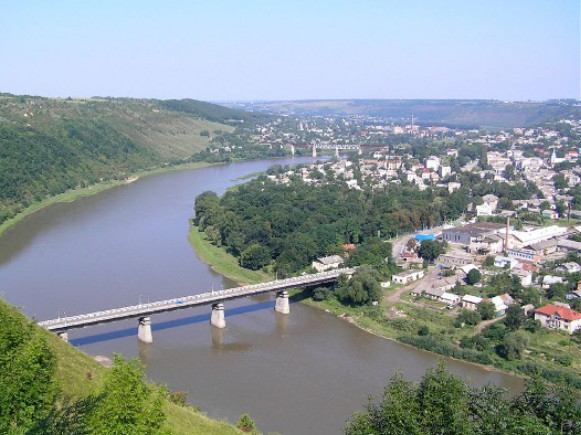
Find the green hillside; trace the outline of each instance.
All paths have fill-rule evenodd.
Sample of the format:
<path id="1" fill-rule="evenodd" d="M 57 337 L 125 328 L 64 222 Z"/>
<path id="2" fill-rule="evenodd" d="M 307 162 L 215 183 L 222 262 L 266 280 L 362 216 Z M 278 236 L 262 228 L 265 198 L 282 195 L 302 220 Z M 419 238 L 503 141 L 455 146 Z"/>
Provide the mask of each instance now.
<path id="1" fill-rule="evenodd" d="M 0 223 L 15 216 L 22 209 L 47 197 L 107 180 L 122 180 L 137 171 L 180 162 L 207 147 L 216 131 L 233 132 L 236 126 L 248 125 L 266 117 L 193 100 L 157 100 L 117 98 L 61 99 L 0 94 Z"/>
<path id="2" fill-rule="evenodd" d="M 33 324 L 14 308 L 0 299 L 0 412 L 0 433 L 7 427 L 10 434 L 21 434 L 20 430 L 25 428 L 27 420 L 39 420 L 40 416 L 49 412 L 52 402 L 51 398 L 56 397 L 57 409 L 67 400 L 73 402 L 89 397 L 99 391 L 102 386 L 107 369 L 92 358 L 68 344 L 53 334 Z M 173 435 L 237 435 L 243 432 L 226 423 L 213 420 L 201 414 L 191 407 L 178 405 L 167 400 L 162 401 L 166 419 L 164 426 Z M 7 426 L 7 421 L 12 421 L 12 425 Z"/>

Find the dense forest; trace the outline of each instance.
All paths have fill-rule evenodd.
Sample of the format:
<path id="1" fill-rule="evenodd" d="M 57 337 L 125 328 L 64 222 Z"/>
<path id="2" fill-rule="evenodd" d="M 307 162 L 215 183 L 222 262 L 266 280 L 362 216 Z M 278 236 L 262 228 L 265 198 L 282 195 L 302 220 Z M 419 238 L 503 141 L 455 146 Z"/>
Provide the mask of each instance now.
<path id="1" fill-rule="evenodd" d="M 114 98 L 70 99 L 58 99 L 0 94 L 0 223 L 14 216 L 30 204 L 72 189 L 81 188 L 105 180 L 122 180 L 137 171 L 191 160 L 193 155 L 203 152 L 193 160 L 201 160 L 215 136 L 234 137 L 235 126 L 247 125 L 267 116 L 250 114 L 195 100 L 175 100 L 167 101 Z"/>
<path id="2" fill-rule="evenodd" d="M 214 192 L 205 192 L 197 197 L 195 203 L 195 222 L 211 241 L 220 246 L 224 246 L 233 254 L 239 257 L 242 266 L 257 269 L 274 261 L 276 271 L 282 275 L 297 272 L 308 266 L 317 257 L 341 252 L 341 246 L 345 244 L 360 244 L 356 258 L 364 257 L 366 250 L 378 236 L 387 237 L 435 225 L 459 217 L 466 208 L 468 199 L 464 191 L 450 194 L 443 190 L 437 191 L 430 189 L 424 191 L 394 184 L 382 191 L 372 191 L 349 189 L 344 183 L 336 182 L 320 186 L 308 185 L 298 178 L 288 185 L 278 184 L 263 176 L 227 193 L 220 198 Z"/>
<path id="3" fill-rule="evenodd" d="M 478 388 L 472 388 L 463 380 L 447 371 L 442 363 L 438 368 L 428 370 L 418 384 L 409 383 L 399 375 L 395 375 L 386 387 L 382 399 L 377 403 L 370 402 L 367 406 L 367 411 L 357 414 L 349 421 L 345 430 L 345 435 L 575 435 L 581 433 L 581 408 L 575 393 L 566 387 L 550 388 L 536 378 L 528 381 L 524 391 L 515 397 L 509 397 L 506 391 L 493 385 L 488 385 Z"/>

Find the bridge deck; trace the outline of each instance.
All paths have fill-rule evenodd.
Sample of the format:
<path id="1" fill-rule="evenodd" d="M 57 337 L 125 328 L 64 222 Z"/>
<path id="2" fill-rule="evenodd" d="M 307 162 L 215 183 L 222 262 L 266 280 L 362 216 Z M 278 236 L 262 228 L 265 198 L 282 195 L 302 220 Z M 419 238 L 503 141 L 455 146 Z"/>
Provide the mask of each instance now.
<path id="1" fill-rule="evenodd" d="M 150 315 L 198 306 L 213 304 L 228 300 L 271 292 L 282 291 L 293 288 L 326 283 L 336 280 L 342 274 L 352 274 L 356 270 L 352 268 L 343 268 L 330 271 L 277 280 L 269 282 L 232 288 L 223 290 L 188 296 L 124 307 L 39 322 L 39 326 L 52 331 L 58 332 L 131 318 L 146 317 Z"/>

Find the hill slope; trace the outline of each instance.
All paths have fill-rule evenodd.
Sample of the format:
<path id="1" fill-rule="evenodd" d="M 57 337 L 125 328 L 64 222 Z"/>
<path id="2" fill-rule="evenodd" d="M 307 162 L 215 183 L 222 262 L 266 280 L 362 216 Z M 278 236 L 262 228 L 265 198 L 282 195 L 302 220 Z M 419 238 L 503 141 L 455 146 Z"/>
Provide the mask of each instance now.
<path id="1" fill-rule="evenodd" d="M 136 171 L 180 161 L 207 147 L 215 130 L 231 132 L 237 126 L 263 119 L 264 115 L 256 115 L 194 100 L 149 100 L 101 98 L 74 100 L 0 94 L 0 223 L 12 217 L 24 207 L 43 199 L 77 187 L 84 187 L 104 180 L 121 179 Z"/>

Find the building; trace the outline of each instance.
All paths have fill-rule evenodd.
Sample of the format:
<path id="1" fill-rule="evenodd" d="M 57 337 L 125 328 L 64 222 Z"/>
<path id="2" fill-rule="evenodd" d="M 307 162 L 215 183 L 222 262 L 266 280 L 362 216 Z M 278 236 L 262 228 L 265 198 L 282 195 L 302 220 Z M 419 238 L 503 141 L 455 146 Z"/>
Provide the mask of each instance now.
<path id="1" fill-rule="evenodd" d="M 577 242 L 572 240 L 559 240 L 557 243 L 556 249 L 561 252 L 572 252 L 581 253 L 581 242 Z"/>
<path id="2" fill-rule="evenodd" d="M 457 266 L 458 267 L 467 265 L 473 263 L 473 258 L 469 256 L 460 255 L 446 254 L 442 254 L 436 259 L 436 263 L 441 264 L 448 267 L 453 267 Z"/>
<path id="3" fill-rule="evenodd" d="M 508 268 L 511 269 L 515 268 L 518 264 L 518 262 L 516 259 L 509 257 L 503 257 L 497 256 L 494 261 L 494 266 L 496 267 L 503 268 L 508 265 Z"/>
<path id="4" fill-rule="evenodd" d="M 560 265 L 556 267 L 555 271 L 562 273 L 575 273 L 581 271 L 581 266 L 578 264 L 574 262 L 569 262 Z"/>
<path id="5" fill-rule="evenodd" d="M 421 279 L 424 275 L 424 271 L 421 269 L 417 270 L 408 270 L 392 276 L 392 281 L 396 284 L 407 284 L 414 281 Z"/>
<path id="6" fill-rule="evenodd" d="M 507 249 L 507 256 L 514 259 L 518 260 L 522 260 L 535 263 L 541 261 L 541 255 L 538 254 L 538 252 L 528 249 L 523 248 L 519 249 Z"/>
<path id="7" fill-rule="evenodd" d="M 571 334 L 581 327 L 581 313 L 578 312 L 566 307 L 551 304 L 539 308 L 535 310 L 535 320 L 539 320 L 544 327 L 563 330 Z"/>
<path id="8" fill-rule="evenodd" d="M 323 257 L 317 259 L 317 260 L 312 262 L 312 266 L 317 272 L 321 272 L 337 268 L 344 263 L 344 259 L 338 255 L 331 256 Z"/>
<path id="9" fill-rule="evenodd" d="M 511 248 L 524 246 L 534 244 L 564 235 L 567 231 L 567 228 L 554 225 L 552 226 L 537 228 L 526 231 L 516 231 L 514 230 L 510 232 L 510 246 Z"/>
<path id="10" fill-rule="evenodd" d="M 443 230 L 442 235 L 443 240 L 454 243 L 457 243 L 469 246 L 472 243 L 484 240 L 487 236 L 491 236 L 500 233 L 505 229 L 506 225 L 486 222 L 478 222 L 475 223 Z"/>
<path id="11" fill-rule="evenodd" d="M 488 300 L 493 303 L 495 307 L 495 315 L 500 316 L 504 315 L 509 306 L 513 305 L 515 302 L 511 296 L 507 294 L 496 296 Z"/>
<path id="12" fill-rule="evenodd" d="M 533 281 L 533 273 L 530 271 L 519 268 L 512 270 L 512 274 L 518 277 L 520 281 L 523 286 L 528 286 L 532 285 Z"/>
<path id="13" fill-rule="evenodd" d="M 479 303 L 480 304 L 483 300 L 483 299 L 479 297 L 470 295 L 464 295 L 462 298 L 462 307 L 471 310 L 476 310 Z"/>

